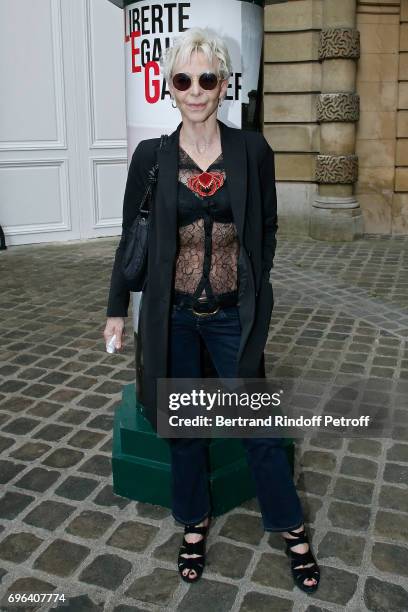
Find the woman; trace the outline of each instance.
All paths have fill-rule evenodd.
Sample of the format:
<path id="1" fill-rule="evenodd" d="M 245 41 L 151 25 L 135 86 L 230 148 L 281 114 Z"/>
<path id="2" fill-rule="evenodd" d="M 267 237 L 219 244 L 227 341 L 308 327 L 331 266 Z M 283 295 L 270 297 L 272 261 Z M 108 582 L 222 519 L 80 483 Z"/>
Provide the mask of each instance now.
<path id="1" fill-rule="evenodd" d="M 142 141 L 133 153 L 124 199 L 123 228 L 130 227 L 145 188 L 147 174 L 157 157 L 159 172 L 149 234 L 147 283 L 144 290 L 139 320 L 139 333 L 143 354 L 141 401 L 148 410 L 150 420 L 155 425 L 157 377 L 200 378 L 200 341 L 204 342 L 219 377 L 264 377 L 264 351 L 273 305 L 273 295 L 269 277 L 275 252 L 277 223 L 273 152 L 261 134 L 230 128 L 217 120 L 217 111 L 226 95 L 231 63 L 225 43 L 208 30 L 193 28 L 184 33 L 162 58 L 162 70 L 172 96 L 173 106 L 180 111 L 182 122 L 159 152 L 157 139 Z M 304 530 L 302 509 L 292 479 L 285 449 L 278 438 L 252 439 L 243 439 L 259 501 L 265 530 L 281 532 L 285 540 L 295 582 L 303 591 L 312 592 L 318 588 L 319 571 Z M 177 567 L 184 581 L 193 582 L 200 578 L 205 564 L 205 543 L 211 513 L 206 468 L 206 439 L 169 439 L 172 463 L 173 517 L 186 526 Z M 123 239 L 116 253 L 109 298 L 108 318 L 104 334 L 106 342 L 116 333 L 118 350 L 123 347 L 124 322 L 129 302 L 129 293 L 120 270 Z"/>

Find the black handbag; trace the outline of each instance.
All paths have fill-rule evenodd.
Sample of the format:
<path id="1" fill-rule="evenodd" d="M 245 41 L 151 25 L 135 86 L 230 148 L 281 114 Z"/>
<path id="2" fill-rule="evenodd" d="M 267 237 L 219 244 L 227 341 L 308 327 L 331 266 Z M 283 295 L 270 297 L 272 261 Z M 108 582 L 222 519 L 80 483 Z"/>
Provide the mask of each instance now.
<path id="1" fill-rule="evenodd" d="M 153 203 L 154 195 L 154 187 L 157 181 L 158 169 L 158 163 L 156 162 L 149 171 L 147 184 L 139 209 L 138 213 L 131 227 L 125 232 L 124 241 L 124 248 L 122 260 L 122 272 L 126 282 L 130 291 L 138 292 L 143 291 L 147 275 L 148 239 L 150 217 L 150 211 Z M 162 135 L 160 141 L 159 149 L 161 149 L 167 140 L 168 135 Z"/>

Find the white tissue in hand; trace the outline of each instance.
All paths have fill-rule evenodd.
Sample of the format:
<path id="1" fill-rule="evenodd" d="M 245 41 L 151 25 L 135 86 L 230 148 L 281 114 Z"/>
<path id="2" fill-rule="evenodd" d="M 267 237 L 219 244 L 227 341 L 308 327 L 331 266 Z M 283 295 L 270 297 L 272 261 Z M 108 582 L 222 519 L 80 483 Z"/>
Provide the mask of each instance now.
<path id="1" fill-rule="evenodd" d="M 115 353 L 116 347 L 116 335 L 113 335 L 112 337 L 106 345 L 106 351 L 111 354 Z"/>

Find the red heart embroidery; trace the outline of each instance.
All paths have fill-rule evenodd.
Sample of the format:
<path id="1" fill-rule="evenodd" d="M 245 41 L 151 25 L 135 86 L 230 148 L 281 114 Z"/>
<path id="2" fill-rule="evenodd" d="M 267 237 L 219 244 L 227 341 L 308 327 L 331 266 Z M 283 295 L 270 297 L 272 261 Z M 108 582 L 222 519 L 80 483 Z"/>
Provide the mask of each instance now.
<path id="1" fill-rule="evenodd" d="M 199 175 L 189 178 L 187 182 L 187 186 L 193 191 L 198 194 L 202 196 L 211 196 L 222 186 L 224 182 L 224 178 L 222 174 L 218 172 L 204 172 Z"/>
<path id="2" fill-rule="evenodd" d="M 204 188 L 208 188 L 212 182 L 213 180 L 213 178 L 211 174 L 207 172 L 202 172 L 198 177 L 198 179 L 200 183 Z"/>

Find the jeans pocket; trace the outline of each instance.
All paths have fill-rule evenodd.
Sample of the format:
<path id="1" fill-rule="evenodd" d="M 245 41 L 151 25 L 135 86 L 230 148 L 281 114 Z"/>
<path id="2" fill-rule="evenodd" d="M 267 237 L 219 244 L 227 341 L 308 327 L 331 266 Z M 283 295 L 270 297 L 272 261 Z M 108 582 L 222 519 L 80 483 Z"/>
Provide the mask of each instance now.
<path id="1" fill-rule="evenodd" d="M 170 315 L 173 317 L 175 316 L 181 311 L 182 307 L 181 305 L 177 304 L 173 304 L 170 311 Z"/>
<path id="2" fill-rule="evenodd" d="M 239 321 L 239 310 L 237 306 L 228 306 L 230 307 L 225 307 L 220 309 L 219 313 L 222 319 L 233 320 Z"/>

